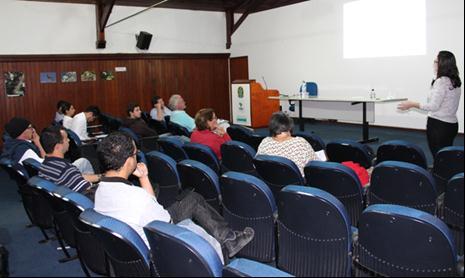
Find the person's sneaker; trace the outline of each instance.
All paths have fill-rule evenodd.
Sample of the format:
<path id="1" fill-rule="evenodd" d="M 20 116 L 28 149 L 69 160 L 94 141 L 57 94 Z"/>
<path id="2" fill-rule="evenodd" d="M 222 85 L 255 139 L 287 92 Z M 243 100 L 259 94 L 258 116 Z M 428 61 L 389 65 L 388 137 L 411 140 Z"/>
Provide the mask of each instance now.
<path id="1" fill-rule="evenodd" d="M 233 257 L 236 254 L 252 240 L 254 236 L 254 231 L 251 227 L 247 227 L 242 231 L 233 231 L 229 237 L 224 241 L 224 245 L 228 251 L 228 253 L 229 257 Z"/>

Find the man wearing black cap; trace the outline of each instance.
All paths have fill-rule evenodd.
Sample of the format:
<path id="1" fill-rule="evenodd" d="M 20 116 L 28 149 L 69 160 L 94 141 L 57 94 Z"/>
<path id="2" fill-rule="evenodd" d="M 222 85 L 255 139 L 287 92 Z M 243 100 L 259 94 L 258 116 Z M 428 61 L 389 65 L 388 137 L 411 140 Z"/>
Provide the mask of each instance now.
<path id="1" fill-rule="evenodd" d="M 18 163 L 22 164 L 22 161 L 29 158 L 42 162 L 45 155 L 45 152 L 40 142 L 40 138 L 29 120 L 18 117 L 13 117 L 5 126 L 5 131 L 7 134 L 3 150 L 2 156 L 11 159 L 13 163 Z"/>

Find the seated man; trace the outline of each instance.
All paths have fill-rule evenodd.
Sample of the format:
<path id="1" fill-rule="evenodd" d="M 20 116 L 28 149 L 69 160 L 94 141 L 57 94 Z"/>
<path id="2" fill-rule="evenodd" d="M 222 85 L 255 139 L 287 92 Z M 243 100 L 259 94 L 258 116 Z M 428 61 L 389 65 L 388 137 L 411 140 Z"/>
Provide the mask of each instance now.
<path id="1" fill-rule="evenodd" d="M 30 122 L 24 118 L 14 117 L 5 126 L 5 130 L 8 135 L 3 138 L 7 138 L 4 143 L 2 155 L 0 156 L 10 159 L 14 163 L 18 163 L 22 165 L 22 163 L 25 159 L 32 158 L 42 163 L 45 152 L 40 142 L 40 136 L 38 135 Z"/>
<path id="2" fill-rule="evenodd" d="M 76 114 L 73 118 L 72 124 L 70 129 L 77 134 L 78 137 L 82 140 L 89 140 L 91 139 L 88 134 L 87 131 L 87 123 L 93 121 L 97 118 L 98 118 L 100 114 L 100 109 L 96 106 L 89 106 L 85 111 L 80 113 Z"/>
<path id="3" fill-rule="evenodd" d="M 97 150 L 102 165 L 106 170 L 105 176 L 101 181 L 95 195 L 95 205 L 94 209 L 98 212 L 115 218 L 130 225 L 141 237 L 148 246 L 149 245 L 142 227 L 155 220 L 178 223 L 183 220 L 191 218 L 217 240 L 227 252 L 228 256 L 232 257 L 251 241 L 254 235 L 253 229 L 248 227 L 242 232 L 232 230 L 221 215 L 213 208 L 207 204 L 203 197 L 195 192 L 185 191 L 178 198 L 176 202 L 166 209 L 158 203 L 148 176 L 148 170 L 145 164 L 137 163 L 136 156 L 137 151 L 134 141 L 126 133 L 116 132 L 103 139 L 98 145 Z M 132 174 L 138 177 L 141 187 L 135 186 L 129 182 L 128 177 Z"/>
<path id="4" fill-rule="evenodd" d="M 84 158 L 80 158 L 71 164 L 64 157 L 69 148 L 69 140 L 68 135 L 64 128 L 52 126 L 43 130 L 40 141 L 46 153 L 46 156 L 39 171 L 38 176 L 55 183 L 60 186 L 64 186 L 69 188 L 74 191 L 88 195 L 89 190 L 93 184 L 100 180 L 101 175 L 97 175 L 93 174 L 93 169 L 88 160 Z"/>
<path id="5" fill-rule="evenodd" d="M 179 95 L 176 94 L 171 96 L 169 102 L 169 106 L 172 110 L 170 118 L 170 122 L 173 122 L 182 126 L 188 129 L 189 132 L 192 132 L 195 127 L 195 120 L 191 117 L 185 112 L 186 106 L 186 104 L 183 98 Z"/>
<path id="6" fill-rule="evenodd" d="M 140 137 L 144 137 L 157 136 L 157 132 L 149 127 L 147 124 L 141 117 L 142 112 L 139 105 L 137 104 L 132 103 L 128 105 L 127 112 L 128 118 L 124 119 L 122 125 L 130 129 Z"/>
<path id="7" fill-rule="evenodd" d="M 165 121 L 165 116 L 171 116 L 171 110 L 166 107 L 163 100 L 164 99 L 159 96 L 154 96 L 152 99 L 152 104 L 153 108 L 151 109 L 150 114 L 151 119 L 158 121 Z"/>

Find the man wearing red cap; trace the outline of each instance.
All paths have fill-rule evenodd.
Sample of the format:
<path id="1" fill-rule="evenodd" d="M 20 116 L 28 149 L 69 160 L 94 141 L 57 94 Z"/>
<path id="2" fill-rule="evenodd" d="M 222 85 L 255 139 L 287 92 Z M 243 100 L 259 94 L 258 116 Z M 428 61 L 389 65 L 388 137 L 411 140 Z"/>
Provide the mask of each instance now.
<path id="1" fill-rule="evenodd" d="M 40 138 L 31 123 L 31 122 L 26 119 L 18 117 L 14 117 L 5 125 L 6 139 L 4 145 L 2 156 L 11 159 L 15 163 L 21 163 L 26 159 L 31 158 L 36 160 L 42 163 L 45 152 L 40 142 Z"/>

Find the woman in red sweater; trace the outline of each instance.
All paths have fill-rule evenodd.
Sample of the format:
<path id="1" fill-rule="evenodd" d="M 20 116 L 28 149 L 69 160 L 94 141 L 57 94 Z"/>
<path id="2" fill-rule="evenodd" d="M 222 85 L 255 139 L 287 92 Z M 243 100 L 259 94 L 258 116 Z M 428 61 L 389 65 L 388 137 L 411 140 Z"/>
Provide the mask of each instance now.
<path id="1" fill-rule="evenodd" d="M 202 109 L 196 114 L 195 119 L 196 128 L 191 135 L 191 142 L 205 145 L 211 148 L 218 158 L 221 160 L 221 154 L 220 149 L 222 144 L 232 139 L 230 137 L 223 128 L 218 126 L 217 118 L 213 109 L 209 108 L 204 108 L 206 109 Z"/>

